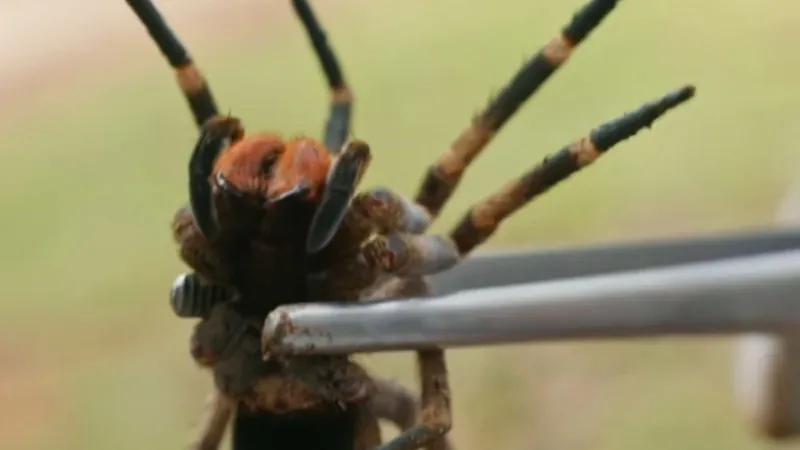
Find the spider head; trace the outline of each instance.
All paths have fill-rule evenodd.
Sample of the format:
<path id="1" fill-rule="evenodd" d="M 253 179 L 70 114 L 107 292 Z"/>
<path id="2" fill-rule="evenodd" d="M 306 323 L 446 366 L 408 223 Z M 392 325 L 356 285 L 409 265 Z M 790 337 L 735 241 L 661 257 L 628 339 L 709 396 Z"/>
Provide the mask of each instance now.
<path id="1" fill-rule="evenodd" d="M 232 117 L 217 117 L 204 124 L 201 135 L 190 160 L 190 202 L 195 223 L 207 239 L 215 239 L 221 228 L 235 223 L 224 224 L 229 219 L 238 222 L 243 218 L 256 217 L 283 204 L 305 204 L 311 206 L 322 196 L 331 162 L 331 156 L 322 144 L 310 139 L 301 138 L 285 141 L 275 135 L 262 133 L 245 136 L 238 120 Z"/>
<path id="2" fill-rule="evenodd" d="M 266 134 L 257 134 L 239 140 L 221 154 L 215 164 L 211 177 L 212 186 L 216 193 L 251 199 L 259 205 L 268 209 L 281 202 L 292 199 L 300 200 L 312 203 L 317 202 L 323 191 L 331 161 L 331 156 L 323 146 L 314 140 L 302 138 L 284 142 L 277 136 Z"/>

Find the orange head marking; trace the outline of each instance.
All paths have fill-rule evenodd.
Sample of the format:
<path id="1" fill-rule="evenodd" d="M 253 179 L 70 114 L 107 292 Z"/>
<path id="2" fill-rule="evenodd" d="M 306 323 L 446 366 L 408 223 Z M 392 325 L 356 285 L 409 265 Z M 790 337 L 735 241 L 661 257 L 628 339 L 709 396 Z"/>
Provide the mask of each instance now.
<path id="1" fill-rule="evenodd" d="M 304 191 L 308 200 L 317 201 L 322 194 L 332 161 L 331 155 L 325 147 L 317 141 L 306 138 L 298 138 L 288 142 L 283 156 L 279 159 L 271 181 L 270 190 L 270 200 L 277 200 L 300 190 Z"/>
<path id="2" fill-rule="evenodd" d="M 238 141 L 220 155 L 213 170 L 212 179 L 216 189 L 228 190 L 239 194 L 257 196 L 272 204 L 288 197 L 298 196 L 307 201 L 317 201 L 322 194 L 332 159 L 326 148 L 320 143 L 311 139 L 301 138 L 284 141 L 279 136 L 268 134 L 254 134 Z"/>

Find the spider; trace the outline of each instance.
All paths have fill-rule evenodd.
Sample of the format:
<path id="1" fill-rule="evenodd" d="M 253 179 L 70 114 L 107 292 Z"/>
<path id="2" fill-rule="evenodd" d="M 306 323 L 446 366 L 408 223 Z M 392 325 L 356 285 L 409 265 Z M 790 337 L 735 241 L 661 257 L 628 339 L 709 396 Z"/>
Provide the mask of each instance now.
<path id="1" fill-rule="evenodd" d="M 179 316 L 201 318 L 192 337 L 192 355 L 198 363 L 213 370 L 218 390 L 199 447 L 217 447 L 221 428 L 235 408 L 234 447 L 254 448 L 260 445 L 276 448 L 379 448 L 383 450 L 439 449 L 449 446 L 446 435 L 451 427 L 450 396 L 444 352 L 438 349 L 419 351 L 417 357 L 422 390 L 419 420 L 396 419 L 403 432 L 383 445 L 376 425 L 378 417 L 397 418 L 379 399 L 395 405 L 408 404 L 408 394 L 403 389 L 392 389 L 349 360 L 348 355 L 271 357 L 268 337 L 258 332 L 267 314 L 279 305 L 312 301 L 350 301 L 427 294 L 426 276 L 449 268 L 492 235 L 501 222 L 527 203 L 598 158 L 616 144 L 647 127 L 668 110 L 693 97 L 694 87 L 686 86 L 593 130 L 473 207 L 448 236 L 424 234 L 456 188 L 468 166 L 515 113 L 569 57 L 572 52 L 614 8 L 618 0 L 590 0 L 554 38 L 532 57 L 428 171 L 414 200 L 386 188 L 355 191 L 372 158 L 368 143 L 350 138 L 352 95 L 323 31 L 306 0 L 292 0 L 293 7 L 308 34 L 332 92 L 330 113 L 322 142 L 304 136 L 286 139 L 272 132 L 246 134 L 238 118 L 220 115 L 202 74 L 150 0 L 127 0 L 175 71 L 201 133 L 189 162 L 189 206 L 180 208 L 173 221 L 173 233 L 183 260 L 195 271 L 173 288 L 173 307 Z M 309 425 L 325 432 L 304 433 Z"/>
<path id="2" fill-rule="evenodd" d="M 218 390 L 214 393 L 195 448 L 217 448 L 225 425 L 240 403 L 248 407 L 238 409 L 234 430 L 235 448 L 251 446 L 253 439 L 247 435 L 257 426 L 257 434 L 264 435 L 267 428 L 271 446 L 284 442 L 286 446 L 307 446 L 330 445 L 332 436 L 339 435 L 352 441 L 360 438 L 350 436 L 353 420 L 366 409 L 344 412 L 328 407 L 369 395 L 369 412 L 377 418 L 389 419 L 403 429 L 409 428 L 416 419 L 416 401 L 403 386 L 381 378 L 369 377 L 357 366 L 339 358 L 320 358 L 296 359 L 288 369 L 271 364 L 262 364 L 258 347 L 260 326 L 254 326 L 272 307 L 255 306 L 259 313 L 253 311 L 253 303 L 233 301 L 215 308 L 203 301 L 236 298 L 259 295 L 264 291 L 257 286 L 250 290 L 239 281 L 248 277 L 240 272 L 251 262 L 236 261 L 235 256 L 247 242 L 235 239 L 212 241 L 213 251 L 206 250 L 206 237 L 212 235 L 205 203 L 197 198 L 210 195 L 203 180 L 198 182 L 197 171 L 205 170 L 202 152 L 195 152 L 190 164 L 190 208 L 180 208 L 173 221 L 174 238 L 181 244 L 181 257 L 198 272 L 190 276 L 184 286 L 197 288 L 191 304 L 183 304 L 181 312 L 196 312 L 195 317 L 203 317 L 196 327 L 191 340 L 191 354 L 199 365 L 212 368 Z M 148 0 L 126 0 L 177 72 L 179 84 L 188 100 L 197 125 L 216 123 L 237 128 L 236 121 L 218 117 L 216 103 L 201 74 L 194 65 L 185 49 L 152 2 Z M 261 259 L 263 273 L 274 274 L 268 283 L 270 296 L 282 302 L 286 299 L 298 299 L 303 289 L 297 284 L 303 257 L 298 258 L 291 245 L 284 246 L 282 240 L 303 234 L 292 230 L 294 219 L 273 221 L 277 226 L 266 233 L 273 254 Z M 321 49 L 328 72 L 333 72 L 331 84 L 336 86 L 332 117 L 326 130 L 327 142 L 343 142 L 349 129 L 349 97 L 333 55 L 320 42 L 321 30 L 306 2 L 295 2 L 297 13 Z M 355 373 L 355 383 L 338 383 L 343 388 L 335 389 L 320 378 L 330 374 Z M 303 424 L 330 429 L 318 436 L 297 431 Z M 375 434 L 375 425 L 368 423 L 361 434 L 370 438 Z M 269 135 L 256 136 L 256 148 L 268 141 Z M 251 410 L 260 407 L 276 414 L 250 414 Z M 299 409 L 312 411 L 304 416 L 285 413 Z M 295 367 L 299 377 L 282 376 Z M 279 271 L 286 262 L 290 270 Z"/>

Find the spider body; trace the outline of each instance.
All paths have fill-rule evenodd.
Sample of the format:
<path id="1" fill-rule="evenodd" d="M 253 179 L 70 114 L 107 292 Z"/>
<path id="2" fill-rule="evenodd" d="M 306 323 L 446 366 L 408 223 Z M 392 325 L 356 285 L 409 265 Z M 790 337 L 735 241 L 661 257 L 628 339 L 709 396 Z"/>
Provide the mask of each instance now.
<path id="1" fill-rule="evenodd" d="M 246 136 L 237 118 L 214 116 L 201 127 L 201 135 L 190 164 L 190 208 L 180 210 L 173 222 L 174 235 L 181 248 L 181 256 L 187 264 L 215 283 L 235 286 L 251 313 L 264 315 L 278 305 L 264 300 L 267 291 L 279 304 L 307 299 L 306 275 L 330 264 L 338 257 L 322 247 L 307 253 L 309 230 L 322 222 L 324 234 L 332 236 L 338 229 L 353 190 L 370 159 L 369 147 L 358 141 L 347 143 L 335 160 L 324 144 L 305 137 L 284 140 L 277 135 L 262 133 Z M 344 240 L 352 243 L 355 239 L 347 235 Z"/>
<path id="2" fill-rule="evenodd" d="M 276 361 L 263 361 L 259 356 L 259 324 L 254 315 L 246 315 L 237 310 L 239 305 L 234 300 L 214 304 L 204 319 L 197 324 L 191 340 L 191 352 L 198 364 L 212 369 L 216 388 L 210 410 L 194 448 L 217 448 L 224 429 L 233 414 L 236 419 L 233 436 L 234 448 L 258 448 L 268 442 L 270 448 L 311 448 L 325 444 L 323 448 L 368 450 L 378 432 L 377 424 L 370 406 L 366 402 L 378 387 L 363 369 L 345 358 L 295 358 L 288 364 Z M 313 429 L 313 433 L 301 433 L 302 427 Z"/>
<path id="3" fill-rule="evenodd" d="M 351 446 L 329 448 L 366 449 L 379 441 L 376 414 L 365 401 L 373 399 L 376 389 L 396 396 L 383 403 L 389 407 L 382 415 L 400 424 L 410 422 L 415 410 L 405 405 L 413 402 L 408 393 L 374 381 L 361 367 L 343 357 L 296 358 L 286 361 L 263 361 L 260 352 L 260 326 L 266 314 L 278 305 L 308 299 L 307 274 L 325 262 L 328 252 L 311 256 L 304 251 L 309 227 L 318 204 L 331 161 L 321 143 L 305 138 L 284 141 L 275 135 L 259 134 L 243 137 L 236 119 L 216 117 L 202 127 L 200 145 L 224 143 L 224 152 L 219 153 L 210 176 L 212 190 L 207 198 L 211 205 L 213 234 L 203 232 L 191 208 L 182 208 L 175 217 L 173 227 L 183 260 L 214 285 L 223 301 L 210 302 L 190 312 L 200 317 L 191 339 L 191 353 L 197 364 L 212 370 L 218 395 L 199 448 L 215 447 L 222 433 L 208 431 L 224 426 L 231 413 L 236 409 L 235 448 L 250 448 L 268 430 L 270 448 L 312 448 L 322 443 L 349 442 Z M 305 426 L 325 430 L 324 434 L 297 434 Z M 399 407 L 404 410 L 399 417 L 394 411 Z M 186 312 L 186 306 L 176 305 L 177 309 Z M 233 289 L 219 290 L 219 286 L 229 286 Z"/>
<path id="4" fill-rule="evenodd" d="M 348 140 L 352 98 L 330 47 L 306 0 L 291 1 L 309 36 L 332 91 L 331 113 L 321 142 L 308 138 L 284 139 L 268 132 L 246 135 L 237 118 L 220 116 L 205 80 L 149 0 L 127 0 L 173 67 L 201 132 L 189 162 L 189 206 L 180 209 L 173 220 L 173 233 L 183 260 L 195 271 L 173 287 L 172 307 L 179 316 L 200 318 L 192 335 L 191 353 L 197 363 L 213 370 L 217 390 L 197 448 L 215 448 L 234 411 L 234 448 L 303 448 L 409 450 L 418 448 L 441 449 L 450 446 L 445 436 L 451 427 L 450 394 L 444 351 L 433 349 L 417 352 L 422 397 L 419 406 L 403 388 L 372 376 L 346 356 L 271 356 L 269 335 L 258 333 L 267 313 L 279 305 L 311 301 L 357 302 L 363 299 L 428 295 L 424 276 L 448 269 L 488 239 L 504 220 L 532 200 L 695 94 L 689 85 L 591 131 L 475 205 L 447 235 L 424 234 L 456 188 L 466 169 L 526 100 L 531 97 L 617 4 L 617 0 L 590 0 L 554 38 L 532 57 L 428 171 L 414 199 L 380 187 L 356 193 L 356 188 L 372 157 L 368 144 L 357 140 Z M 383 445 L 377 427 L 378 417 L 392 419 L 404 432 Z M 328 439 L 313 442 L 307 427 L 320 431 Z"/>

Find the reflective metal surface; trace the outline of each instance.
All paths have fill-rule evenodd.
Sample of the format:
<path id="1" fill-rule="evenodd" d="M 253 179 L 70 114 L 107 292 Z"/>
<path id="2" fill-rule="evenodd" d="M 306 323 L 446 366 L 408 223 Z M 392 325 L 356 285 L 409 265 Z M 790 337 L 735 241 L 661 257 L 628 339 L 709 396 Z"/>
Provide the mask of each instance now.
<path id="1" fill-rule="evenodd" d="M 795 228 L 738 231 L 730 233 L 654 240 L 646 240 L 584 246 L 571 246 L 558 248 L 478 254 L 469 257 L 452 269 L 430 278 L 435 294 L 442 295 L 462 290 L 550 280 L 660 267 L 734 257 L 747 256 L 791 249 L 800 249 L 800 229 Z"/>
<path id="2" fill-rule="evenodd" d="M 299 304 L 277 308 L 265 322 L 266 348 L 273 353 L 312 353 L 367 352 L 420 349 L 436 346 L 447 347 L 469 346 L 562 339 L 727 333 L 778 329 L 800 324 L 800 305 L 795 296 L 800 290 L 800 249 L 771 254 L 662 268 L 467 291 L 434 298 L 405 299 L 350 305 Z"/>

